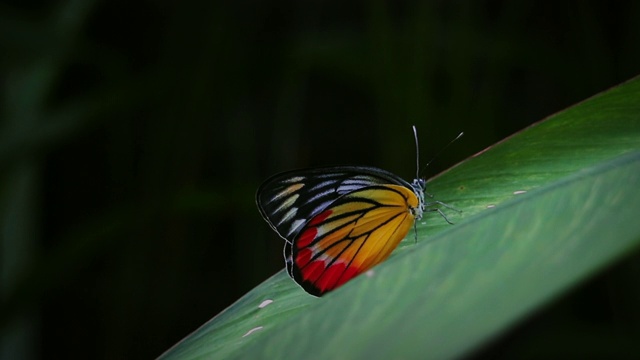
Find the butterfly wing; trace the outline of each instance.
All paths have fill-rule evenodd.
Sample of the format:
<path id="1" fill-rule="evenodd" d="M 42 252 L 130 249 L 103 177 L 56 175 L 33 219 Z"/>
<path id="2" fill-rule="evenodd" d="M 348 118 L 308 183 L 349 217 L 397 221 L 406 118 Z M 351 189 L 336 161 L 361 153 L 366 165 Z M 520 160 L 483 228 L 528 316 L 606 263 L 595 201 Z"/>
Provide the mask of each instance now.
<path id="1" fill-rule="evenodd" d="M 389 184 L 362 188 L 346 194 L 335 201 L 322 212 L 309 221 L 292 244 L 292 260 L 293 278 L 308 292 L 317 296 L 334 289 L 386 259 L 407 234 L 414 222 L 415 217 L 411 209 L 418 206 L 418 199 L 411 189 L 401 186 Z"/>
<path id="2" fill-rule="evenodd" d="M 286 240 L 284 253 L 288 272 L 307 292 L 318 296 L 339 286 L 385 259 L 406 235 L 414 222 L 413 209 L 419 206 L 418 199 L 410 184 L 398 176 L 380 169 L 364 167 L 333 167 L 287 172 L 268 179 L 258 190 L 256 200 L 262 215 L 276 232 Z"/>

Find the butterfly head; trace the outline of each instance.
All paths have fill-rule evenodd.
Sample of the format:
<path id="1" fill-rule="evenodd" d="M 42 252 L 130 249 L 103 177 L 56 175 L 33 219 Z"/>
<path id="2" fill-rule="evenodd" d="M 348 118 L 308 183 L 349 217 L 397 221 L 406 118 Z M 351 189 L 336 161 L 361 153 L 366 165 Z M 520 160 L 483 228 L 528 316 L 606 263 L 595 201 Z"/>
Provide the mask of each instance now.
<path id="1" fill-rule="evenodd" d="M 411 184 L 411 186 L 419 201 L 419 206 L 410 210 L 414 216 L 416 221 L 421 219 L 424 212 L 426 208 L 425 196 L 426 184 L 426 180 L 422 178 L 415 178 Z"/>

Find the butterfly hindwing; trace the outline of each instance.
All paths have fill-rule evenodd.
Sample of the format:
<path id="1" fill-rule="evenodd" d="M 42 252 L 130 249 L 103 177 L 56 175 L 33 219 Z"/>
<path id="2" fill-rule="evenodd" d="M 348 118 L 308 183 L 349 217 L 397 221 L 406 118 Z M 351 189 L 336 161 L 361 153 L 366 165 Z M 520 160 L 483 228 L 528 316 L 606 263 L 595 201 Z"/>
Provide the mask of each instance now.
<path id="1" fill-rule="evenodd" d="M 389 184 L 362 188 L 346 194 L 335 201 L 327 208 L 308 222 L 294 241 L 292 247 L 292 276 L 307 292 L 317 296 L 334 289 L 386 259 L 410 230 L 415 218 L 409 208 L 418 206 L 418 200 L 412 190 L 402 186 Z"/>

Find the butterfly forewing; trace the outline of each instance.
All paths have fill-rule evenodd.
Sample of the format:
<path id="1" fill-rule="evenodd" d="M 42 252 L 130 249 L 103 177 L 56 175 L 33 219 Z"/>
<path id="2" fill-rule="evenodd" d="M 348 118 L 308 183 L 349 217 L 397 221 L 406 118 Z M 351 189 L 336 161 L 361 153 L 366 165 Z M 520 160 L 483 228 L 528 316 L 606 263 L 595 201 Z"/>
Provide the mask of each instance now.
<path id="1" fill-rule="evenodd" d="M 258 190 L 256 196 L 256 201 L 261 214 L 274 230 L 287 241 L 291 242 L 305 223 L 318 214 L 341 196 L 358 189 L 375 185 L 394 184 L 409 187 L 411 185 L 401 178 L 391 173 L 377 168 L 361 167 L 333 167 L 329 168 L 319 168 L 287 172 L 279 174 L 265 181 Z"/>

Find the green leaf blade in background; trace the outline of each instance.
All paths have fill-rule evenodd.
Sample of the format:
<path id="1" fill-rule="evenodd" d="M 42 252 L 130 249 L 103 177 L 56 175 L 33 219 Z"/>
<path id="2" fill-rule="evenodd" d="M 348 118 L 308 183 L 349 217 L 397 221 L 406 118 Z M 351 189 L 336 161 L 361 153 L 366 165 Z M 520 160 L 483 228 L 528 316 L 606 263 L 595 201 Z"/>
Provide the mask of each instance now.
<path id="1" fill-rule="evenodd" d="M 166 358 L 209 358 L 215 355 L 216 358 L 227 358 L 236 354 L 238 350 L 259 339 L 262 332 L 309 307 L 320 299 L 301 293 L 285 272 L 281 271 L 255 288 L 179 343 L 162 356 Z M 210 342 L 210 334 L 216 334 L 217 341 Z"/>
<path id="2" fill-rule="evenodd" d="M 418 224 L 419 243 L 415 245 L 411 234 L 385 263 L 320 299 L 308 296 L 281 272 L 258 287 L 164 354 L 165 358 L 443 358 L 463 355 L 496 336 L 525 316 L 595 272 L 638 246 L 640 239 L 640 191 L 640 81 L 634 79 L 534 125 L 460 164 L 431 181 L 429 189 L 438 198 L 464 211 L 460 216 L 451 214 L 456 226 L 449 226 L 436 216 L 428 216 Z M 259 307 L 266 300 L 274 301 L 267 306 Z"/>

